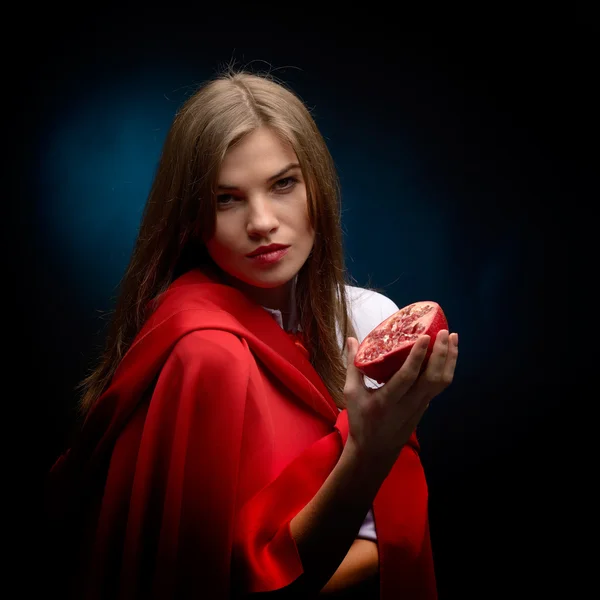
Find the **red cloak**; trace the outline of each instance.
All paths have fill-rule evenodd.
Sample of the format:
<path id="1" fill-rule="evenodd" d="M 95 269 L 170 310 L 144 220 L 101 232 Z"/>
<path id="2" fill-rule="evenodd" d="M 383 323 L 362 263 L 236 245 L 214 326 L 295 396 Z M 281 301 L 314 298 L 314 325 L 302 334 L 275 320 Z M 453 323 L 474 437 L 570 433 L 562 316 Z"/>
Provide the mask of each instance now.
<path id="1" fill-rule="evenodd" d="M 195 269 L 172 283 L 127 352 L 107 389 L 89 413 L 76 440 L 50 471 L 49 489 L 54 518 L 65 524 L 75 522 L 84 544 L 77 552 L 83 566 L 76 598 L 146 599 L 203 598 L 218 600 L 240 593 L 276 590 L 292 582 L 304 571 L 288 524 L 318 490 L 338 460 L 348 435 L 347 410 L 339 411 L 311 363 L 268 313 L 236 290 Z M 427 486 L 414 433 L 375 497 L 373 510 L 379 546 L 381 600 L 433 600 L 437 597 L 427 516 Z"/>

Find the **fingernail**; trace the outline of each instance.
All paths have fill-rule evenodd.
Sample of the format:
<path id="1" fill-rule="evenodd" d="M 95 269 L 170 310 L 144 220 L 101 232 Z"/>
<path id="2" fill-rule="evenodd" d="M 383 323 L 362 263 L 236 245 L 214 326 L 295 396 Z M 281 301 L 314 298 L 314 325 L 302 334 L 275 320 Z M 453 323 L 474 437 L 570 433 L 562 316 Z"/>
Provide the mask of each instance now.
<path id="1" fill-rule="evenodd" d="M 458 344 L 458 333 L 455 333 L 454 336 L 454 344 L 457 348 Z"/>

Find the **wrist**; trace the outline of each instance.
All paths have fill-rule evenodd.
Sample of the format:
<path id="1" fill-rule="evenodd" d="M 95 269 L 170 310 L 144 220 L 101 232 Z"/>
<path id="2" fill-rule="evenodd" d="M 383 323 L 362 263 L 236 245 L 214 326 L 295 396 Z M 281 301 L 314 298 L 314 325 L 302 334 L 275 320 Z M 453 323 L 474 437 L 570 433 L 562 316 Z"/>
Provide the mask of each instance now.
<path id="1" fill-rule="evenodd" d="M 340 458 L 340 462 L 345 465 L 352 472 L 352 479 L 356 482 L 358 486 L 366 486 L 367 489 L 372 488 L 374 495 L 383 481 L 387 476 L 395 461 L 396 457 L 390 456 L 390 453 L 379 452 L 374 449 L 361 446 L 350 434 L 347 439 L 344 449 Z"/>

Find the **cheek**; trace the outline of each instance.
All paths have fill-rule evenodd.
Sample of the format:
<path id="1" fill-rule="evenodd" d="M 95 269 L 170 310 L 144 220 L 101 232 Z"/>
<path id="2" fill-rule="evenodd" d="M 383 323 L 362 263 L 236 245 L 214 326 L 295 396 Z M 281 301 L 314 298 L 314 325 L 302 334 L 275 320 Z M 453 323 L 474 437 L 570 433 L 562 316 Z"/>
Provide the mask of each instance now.
<path id="1" fill-rule="evenodd" d="M 316 234 L 309 217 L 308 212 L 306 212 L 304 216 L 304 221 L 305 225 L 304 230 L 306 236 L 310 238 L 311 242 L 313 242 L 316 236 Z"/>
<path id="2" fill-rule="evenodd" d="M 228 227 L 229 223 L 217 222 L 214 234 L 210 240 L 206 242 L 206 246 L 211 253 L 218 253 L 221 255 L 230 251 L 235 248 L 237 239 L 238 241 L 240 236 L 231 231 L 231 227 Z"/>
<path id="3" fill-rule="evenodd" d="M 222 262 L 228 258 L 226 257 L 230 254 L 229 245 L 226 241 L 219 236 L 215 235 L 210 241 L 206 243 L 206 247 L 208 251 L 212 258 L 218 262 Z"/>
<path id="4" fill-rule="evenodd" d="M 309 209 L 308 200 L 305 193 L 304 198 L 302 215 L 305 225 L 305 231 L 308 236 L 314 241 L 315 236 L 315 232 L 311 223 Z"/>
<path id="5" fill-rule="evenodd" d="M 315 240 L 316 236 L 315 232 L 309 222 L 307 225 L 306 234 L 306 236 L 309 241 L 311 246 L 313 245 Z"/>

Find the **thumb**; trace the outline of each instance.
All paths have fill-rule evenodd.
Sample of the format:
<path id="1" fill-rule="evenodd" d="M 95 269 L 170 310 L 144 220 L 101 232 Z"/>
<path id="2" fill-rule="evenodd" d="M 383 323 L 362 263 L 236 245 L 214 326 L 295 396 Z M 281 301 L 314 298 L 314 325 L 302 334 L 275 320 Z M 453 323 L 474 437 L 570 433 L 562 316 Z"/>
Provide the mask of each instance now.
<path id="1" fill-rule="evenodd" d="M 364 381 L 362 372 L 355 366 L 354 361 L 359 345 L 358 340 L 353 337 L 348 337 L 346 344 L 346 357 L 347 363 L 346 386 L 345 386 L 348 391 L 354 390 L 364 386 Z"/>

